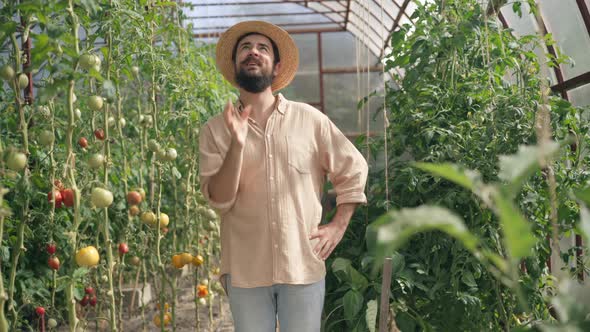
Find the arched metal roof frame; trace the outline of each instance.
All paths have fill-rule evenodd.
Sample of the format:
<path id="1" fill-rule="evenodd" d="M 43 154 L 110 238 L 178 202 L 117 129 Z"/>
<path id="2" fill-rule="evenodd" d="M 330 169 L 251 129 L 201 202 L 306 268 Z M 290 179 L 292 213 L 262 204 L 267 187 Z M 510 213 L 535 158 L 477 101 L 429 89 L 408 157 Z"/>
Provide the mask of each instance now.
<path id="1" fill-rule="evenodd" d="M 207 20 L 213 18 L 231 18 L 256 19 L 262 17 L 301 16 L 321 15 L 331 22 L 322 21 L 309 23 L 289 23 L 277 24 L 291 33 L 349 31 L 362 43 L 366 45 L 376 57 L 380 58 L 384 54 L 383 45 L 387 44 L 389 36 L 402 22 L 411 22 L 409 9 L 411 0 L 281 0 L 249 1 L 231 0 L 227 1 L 219 0 L 207 2 L 193 0 L 189 1 L 184 0 L 183 3 L 185 7 L 209 8 L 218 6 L 259 5 L 297 5 L 302 8 L 303 12 L 289 13 L 281 12 L 258 14 L 218 15 L 209 15 L 187 16 L 189 20 L 200 19 Z M 213 26 L 198 29 L 194 36 L 204 38 L 217 36 L 230 26 Z M 304 26 L 313 27 L 308 29 L 300 28 Z"/>
<path id="2" fill-rule="evenodd" d="M 186 7 L 193 6 L 199 8 L 221 6 L 237 6 L 252 5 L 265 6 L 296 5 L 302 9 L 297 12 L 267 12 L 263 14 L 254 14 L 193 16 L 188 19 L 206 20 L 215 17 L 223 18 L 258 19 L 266 17 L 274 18 L 287 17 L 292 21 L 304 17 L 323 17 L 324 19 L 312 21 L 298 22 L 285 22 L 278 24 L 291 33 L 349 31 L 376 56 L 380 58 L 388 52 L 389 37 L 401 24 L 412 23 L 410 17 L 415 7 L 414 0 L 255 0 L 251 1 L 243 0 L 185 0 L 181 3 Z M 555 65 L 553 69 L 557 82 L 551 87 L 554 91 L 560 93 L 563 98 L 568 99 L 568 91 L 590 83 L 590 69 L 578 76 L 566 79 L 563 74 L 562 65 Z M 590 39 L 590 13 L 588 0 L 570 0 L 575 1 L 585 26 Z M 207 26 L 195 32 L 195 37 L 216 37 L 230 26 Z M 546 20 L 539 11 L 535 17 L 538 32 L 543 35 L 551 33 L 551 28 L 546 24 Z M 505 28 L 510 28 L 510 24 L 503 15 L 500 9 L 497 16 Z M 546 51 L 553 56 L 557 55 L 556 49 L 551 45 L 546 45 Z M 494 2 L 499 5 L 507 2 L 500 0 Z M 544 1 L 537 1 L 542 6 Z M 417 0 L 421 2 L 428 0 Z"/>

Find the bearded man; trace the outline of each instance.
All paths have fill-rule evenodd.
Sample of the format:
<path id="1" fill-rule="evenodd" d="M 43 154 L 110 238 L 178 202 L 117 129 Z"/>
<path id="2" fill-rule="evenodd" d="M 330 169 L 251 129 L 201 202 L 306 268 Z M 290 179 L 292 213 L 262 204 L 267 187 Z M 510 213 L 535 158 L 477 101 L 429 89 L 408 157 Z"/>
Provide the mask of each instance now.
<path id="1" fill-rule="evenodd" d="M 272 94 L 289 85 L 297 70 L 299 53 L 293 40 L 286 31 L 270 23 L 259 21 L 248 21 L 234 25 L 221 35 L 216 51 L 216 64 L 223 76 L 239 90 L 239 100 L 234 104 L 228 101 L 222 114 L 213 117 L 201 128 L 199 141 L 200 161 L 200 189 L 206 199 L 221 215 L 221 280 L 228 295 L 236 332 L 275 332 L 277 317 L 281 332 L 319 332 L 325 292 L 325 261 L 341 240 L 356 206 L 367 202 L 364 192 L 368 168 L 363 156 L 326 115 L 309 105 L 288 100 L 281 94 Z M 322 212 L 321 197 L 327 175 L 336 192 L 337 212 L 329 223 L 320 226 Z"/>

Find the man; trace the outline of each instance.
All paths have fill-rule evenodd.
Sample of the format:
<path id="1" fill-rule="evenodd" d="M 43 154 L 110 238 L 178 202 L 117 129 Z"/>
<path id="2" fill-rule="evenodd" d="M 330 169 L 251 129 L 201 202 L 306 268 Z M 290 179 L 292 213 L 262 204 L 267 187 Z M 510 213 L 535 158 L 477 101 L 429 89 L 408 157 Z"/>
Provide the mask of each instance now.
<path id="1" fill-rule="evenodd" d="M 364 191 L 367 174 L 367 163 L 356 148 L 324 114 L 309 105 L 286 100 L 282 94 L 272 94 L 288 85 L 295 75 L 298 64 L 298 49 L 289 34 L 275 25 L 259 21 L 249 21 L 234 25 L 221 36 L 216 51 L 217 66 L 226 79 L 240 90 L 239 99 L 235 106 L 228 102 L 223 113 L 210 119 L 201 130 L 199 145 L 201 191 L 212 207 L 216 208 L 221 216 L 221 274 L 229 299 L 236 332 L 275 332 L 277 315 L 281 332 L 319 332 L 325 291 L 325 260 L 341 240 L 357 204 L 366 202 Z M 319 226 L 322 209 L 320 201 L 326 174 L 332 182 L 337 194 L 337 212 L 329 224 Z"/>

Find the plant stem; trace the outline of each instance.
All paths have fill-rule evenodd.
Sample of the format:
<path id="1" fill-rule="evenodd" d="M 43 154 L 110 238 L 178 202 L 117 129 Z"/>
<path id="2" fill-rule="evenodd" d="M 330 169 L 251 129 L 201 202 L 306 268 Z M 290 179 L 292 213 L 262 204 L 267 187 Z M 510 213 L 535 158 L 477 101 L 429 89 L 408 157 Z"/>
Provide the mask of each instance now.
<path id="1" fill-rule="evenodd" d="M 0 332 L 8 332 L 8 322 L 5 315 L 4 307 L 6 302 L 8 298 L 5 292 L 4 285 L 4 280 L 1 265 L 0 266 Z M 11 213 L 8 209 L 4 208 L 4 195 L 9 191 L 0 186 L 0 249 L 3 242 L 3 231 L 5 216 L 7 216 Z M 2 146 L 0 141 L 0 154 L 2 151 Z M 0 259 L 0 264 L 2 262 Z"/>

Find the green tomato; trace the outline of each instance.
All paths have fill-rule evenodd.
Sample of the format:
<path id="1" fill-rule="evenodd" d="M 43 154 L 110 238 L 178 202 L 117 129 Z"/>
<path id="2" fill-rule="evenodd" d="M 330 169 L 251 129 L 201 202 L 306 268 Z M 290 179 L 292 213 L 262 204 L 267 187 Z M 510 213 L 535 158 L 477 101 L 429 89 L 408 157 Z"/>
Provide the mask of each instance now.
<path id="1" fill-rule="evenodd" d="M 13 68 L 9 65 L 4 65 L 4 66 L 0 68 L 0 77 L 5 80 L 8 81 L 10 81 L 14 79 L 16 74 Z"/>
<path id="2" fill-rule="evenodd" d="M 56 320 L 52 318 L 49 319 L 47 324 L 50 329 L 52 329 L 56 327 L 57 327 L 58 324 Z"/>
<path id="3" fill-rule="evenodd" d="M 23 73 L 20 73 L 18 77 L 18 85 L 20 89 L 25 89 L 29 84 L 29 79 L 27 75 Z"/>
<path id="4" fill-rule="evenodd" d="M 7 159 L 6 164 L 8 168 L 15 171 L 19 171 L 25 168 L 27 160 L 27 158 L 25 154 L 20 152 L 14 152 L 9 155 Z"/>
<path id="5" fill-rule="evenodd" d="M 160 149 L 160 144 L 154 139 L 150 139 L 148 142 L 148 147 L 150 151 L 154 152 L 158 152 Z"/>
<path id="6" fill-rule="evenodd" d="M 171 161 L 175 160 L 177 157 L 177 153 L 176 149 L 172 148 L 168 148 L 166 151 L 166 160 Z"/>
<path id="7" fill-rule="evenodd" d="M 89 166 L 94 169 L 96 169 L 103 166 L 105 161 L 105 159 L 103 155 L 98 153 L 91 155 L 88 161 Z"/>
<path id="8" fill-rule="evenodd" d="M 98 208 L 105 208 L 111 205 L 113 201 L 113 194 L 109 191 L 105 189 L 97 187 L 96 187 L 92 189 L 91 196 L 91 201 L 94 206 Z"/>
<path id="9" fill-rule="evenodd" d="M 87 70 L 93 67 L 96 63 L 96 58 L 94 55 L 86 53 L 87 54 L 82 54 L 79 58 L 78 64 L 79 62 L 80 67 Z"/>
<path id="10" fill-rule="evenodd" d="M 41 106 L 37 106 L 37 112 L 42 116 L 45 118 L 50 118 L 51 114 L 51 112 L 48 106 L 44 105 L 39 105 Z"/>
<path id="11" fill-rule="evenodd" d="M 89 108 L 94 111 L 98 111 L 102 109 L 103 105 L 103 98 L 95 95 L 96 96 L 93 96 L 89 97 L 88 104 Z"/>
<path id="12" fill-rule="evenodd" d="M 54 143 L 55 137 L 52 131 L 46 130 L 45 130 L 41 132 L 39 136 L 39 141 L 41 145 L 45 146 L 49 146 Z"/>

